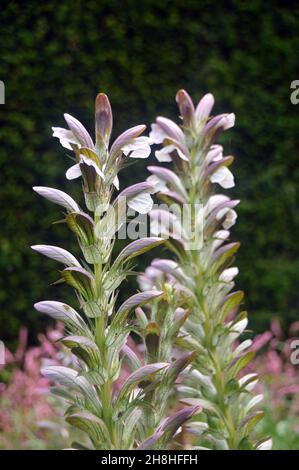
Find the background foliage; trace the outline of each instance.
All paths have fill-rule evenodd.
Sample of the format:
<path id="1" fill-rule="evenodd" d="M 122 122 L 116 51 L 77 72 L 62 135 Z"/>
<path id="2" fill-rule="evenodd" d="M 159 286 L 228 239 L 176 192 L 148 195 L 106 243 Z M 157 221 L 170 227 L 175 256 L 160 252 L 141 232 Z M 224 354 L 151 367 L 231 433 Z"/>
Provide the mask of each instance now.
<path id="1" fill-rule="evenodd" d="M 4 2 L 1 14 L 0 48 L 1 52 L 1 77 L 6 86 L 6 104 L 0 107 L 0 179 L 1 268 L 0 302 L 1 306 L 0 337 L 10 342 L 14 340 L 21 324 L 29 326 L 32 340 L 45 323 L 31 308 L 34 301 L 46 298 L 67 299 L 68 290 L 47 285 L 56 280 L 54 264 L 32 252 L 28 246 L 37 243 L 50 243 L 69 248 L 72 240 L 64 226 L 56 225 L 49 228 L 49 222 L 60 218 L 57 208 L 37 197 L 31 189 L 32 185 L 54 186 L 74 194 L 74 186 L 65 180 L 63 172 L 69 164 L 57 140 L 51 138 L 51 125 L 63 125 L 63 112 L 69 112 L 92 129 L 93 98 L 100 89 L 110 96 L 116 118 L 116 132 L 141 122 L 149 124 L 157 113 L 173 117 L 177 114 L 174 97 L 177 88 L 184 87 L 197 99 L 207 91 L 214 92 L 217 102 L 216 111 L 234 111 L 237 115 L 237 126 L 226 139 L 226 151 L 237 156 L 234 167 L 237 183 L 235 195 L 243 200 L 239 208 L 239 221 L 232 234 L 243 243 L 237 258 L 241 273 L 237 284 L 246 291 L 246 305 L 250 311 L 251 327 L 259 331 L 266 328 L 271 316 L 278 314 L 286 324 L 298 316 L 298 277 L 299 273 L 298 238 L 298 116 L 299 108 L 290 103 L 290 82 L 299 78 L 298 61 L 299 39 L 299 5 L 294 2 L 229 1 L 187 0 L 123 0 L 35 2 Z M 141 180 L 145 174 L 142 163 L 127 170 L 126 177 L 133 183 Z"/>

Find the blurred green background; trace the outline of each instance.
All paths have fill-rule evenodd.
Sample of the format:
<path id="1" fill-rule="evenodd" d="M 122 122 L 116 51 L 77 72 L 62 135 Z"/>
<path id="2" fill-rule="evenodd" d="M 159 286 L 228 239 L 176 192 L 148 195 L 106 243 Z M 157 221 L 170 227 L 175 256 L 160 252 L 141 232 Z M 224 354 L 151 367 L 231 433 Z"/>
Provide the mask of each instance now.
<path id="1" fill-rule="evenodd" d="M 61 217 L 59 209 L 36 195 L 30 188 L 34 185 L 54 186 L 76 195 L 80 185 L 65 181 L 64 172 L 70 164 L 58 141 L 51 138 L 51 125 L 63 126 L 63 112 L 69 112 L 93 130 L 93 100 L 98 91 L 104 91 L 110 96 L 115 118 L 114 135 L 132 125 L 151 122 L 157 113 L 178 119 L 174 97 L 178 88 L 185 87 L 197 101 L 202 94 L 211 91 L 216 97 L 216 112 L 236 112 L 237 118 L 236 127 L 225 136 L 226 152 L 237 157 L 233 168 L 237 184 L 232 195 L 241 199 L 238 223 L 233 230 L 233 238 L 242 242 L 237 261 L 240 268 L 238 286 L 246 291 L 246 306 L 249 310 L 252 328 L 258 331 L 265 329 L 273 316 L 279 316 L 286 325 L 299 316 L 298 189 L 299 184 L 298 147 L 299 107 L 290 103 L 290 83 L 299 78 L 299 6 L 297 2 L 259 1 L 148 0 L 136 1 L 96 0 L 82 1 L 66 0 L 62 2 L 2 2 L 0 48 L 0 78 L 6 85 L 6 104 L 0 106 L 0 208 L 0 273 L 0 338 L 12 345 L 21 324 L 29 327 L 32 341 L 46 323 L 31 307 L 35 301 L 45 299 L 69 300 L 69 292 L 65 287 L 48 286 L 58 278 L 58 265 L 32 252 L 28 246 L 38 243 L 50 243 L 77 250 L 65 226 L 50 224 Z M 146 176 L 145 161 L 123 175 L 122 185 L 139 181 Z M 143 258 L 143 267 L 149 261 Z"/>

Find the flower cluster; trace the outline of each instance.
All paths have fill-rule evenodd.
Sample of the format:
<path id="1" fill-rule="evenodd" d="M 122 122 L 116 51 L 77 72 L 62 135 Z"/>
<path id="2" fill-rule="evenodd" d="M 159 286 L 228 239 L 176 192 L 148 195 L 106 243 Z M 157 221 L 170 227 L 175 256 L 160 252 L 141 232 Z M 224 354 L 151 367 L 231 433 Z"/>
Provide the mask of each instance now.
<path id="1" fill-rule="evenodd" d="M 240 373 L 253 360 L 254 352 L 250 350 L 251 340 L 242 341 L 236 346 L 236 341 L 247 328 L 247 314 L 240 308 L 244 292 L 233 290 L 235 277 L 238 273 L 238 268 L 233 266 L 234 256 L 239 247 L 239 243 L 230 241 L 230 229 L 235 223 L 237 216 L 235 209 L 239 202 L 217 192 L 217 186 L 226 189 L 234 187 L 234 178 L 229 168 L 233 161 L 233 156 L 224 156 L 222 146 L 216 143 L 219 136 L 234 125 L 235 114 L 222 114 L 210 117 L 214 102 L 212 94 L 205 95 L 195 107 L 187 91 L 181 90 L 176 95 L 182 121 L 182 127 L 165 117 L 158 117 L 152 127 L 150 137 L 153 143 L 163 145 L 155 154 L 159 163 L 173 163 L 174 170 L 160 166 L 150 166 L 148 182 L 154 186 L 160 200 L 169 203 L 168 209 L 151 211 L 152 231 L 155 235 L 168 238 L 165 244 L 173 252 L 174 260 L 156 259 L 139 279 L 141 289 L 150 289 L 164 292 L 163 300 L 157 299 L 157 311 L 165 309 L 166 294 L 171 298 L 168 307 L 172 309 L 174 317 L 182 321 L 181 332 L 176 341 L 178 347 L 193 353 L 192 363 L 183 371 L 181 380 L 177 387 L 184 404 L 202 406 L 202 411 L 188 425 L 188 430 L 194 437 L 195 449 L 268 449 L 272 442 L 268 439 L 257 442 L 254 431 L 255 425 L 261 420 L 263 413 L 255 407 L 262 400 L 262 395 L 254 395 L 253 389 L 257 382 L 257 374 L 251 373 L 241 377 Z M 191 230 L 182 225 L 180 214 L 182 209 L 189 211 L 191 218 Z"/>
<path id="2" fill-rule="evenodd" d="M 146 126 L 140 125 L 126 130 L 109 146 L 113 120 L 110 103 L 106 95 L 100 92 L 95 101 L 95 143 L 81 122 L 66 113 L 65 118 L 69 129 L 53 128 L 53 135 L 59 139 L 62 146 L 74 152 L 75 163 L 66 173 L 67 180 L 82 177 L 86 210 L 82 209 L 72 197 L 57 189 L 39 186 L 32 188 L 40 195 L 64 208 L 64 221 L 76 237 L 82 253 L 82 260 L 60 247 L 36 244 L 32 249 L 64 265 L 60 280 L 74 288 L 81 310 L 80 314 L 72 307 L 61 302 L 48 300 L 36 303 L 35 308 L 64 324 L 66 333 L 61 342 L 70 349 L 77 359 L 75 367 L 55 366 L 45 367 L 42 372 L 49 379 L 57 383 L 53 390 L 55 394 L 65 399 L 69 406 L 66 412 L 66 421 L 87 433 L 91 442 L 87 448 L 102 449 L 129 449 L 167 446 L 182 424 L 200 409 L 198 405 L 187 407 L 167 418 L 167 407 L 161 407 L 157 398 L 160 392 L 167 396 L 182 369 L 189 364 L 190 355 L 186 358 L 170 364 L 169 355 L 151 355 L 149 325 L 141 322 L 137 331 L 148 346 L 142 362 L 127 344 L 130 331 L 137 326 L 130 321 L 130 314 L 132 310 L 164 296 L 164 292 L 156 289 L 147 289 L 132 296 L 119 306 L 118 291 L 121 284 L 132 271 L 132 259 L 165 242 L 161 237 L 141 238 L 130 243 L 115 257 L 115 234 L 127 223 L 127 207 L 141 214 L 147 214 L 152 207 L 151 193 L 155 190 L 150 182 L 144 182 L 128 187 L 114 197 L 114 191 L 119 188 L 118 172 L 127 165 L 130 158 L 147 158 L 150 153 L 150 138 L 141 136 Z M 124 361 L 130 362 L 131 372 L 119 388 L 119 381 Z M 72 448 L 83 448 L 82 443 L 74 443 Z"/>

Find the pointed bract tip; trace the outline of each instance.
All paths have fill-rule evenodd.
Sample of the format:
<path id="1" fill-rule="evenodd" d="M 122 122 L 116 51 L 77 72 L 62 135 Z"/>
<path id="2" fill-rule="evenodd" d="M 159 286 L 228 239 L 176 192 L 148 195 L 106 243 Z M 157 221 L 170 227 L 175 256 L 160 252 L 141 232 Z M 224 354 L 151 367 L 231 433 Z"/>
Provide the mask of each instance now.
<path id="1" fill-rule="evenodd" d="M 179 107 L 179 109 L 185 125 L 191 125 L 194 117 L 194 113 L 195 111 L 193 102 L 190 96 L 184 89 L 181 89 L 177 92 L 176 97 L 176 101 Z"/>
<path id="2" fill-rule="evenodd" d="M 101 92 L 99 93 L 98 93 L 95 100 L 95 105 L 97 111 L 98 108 L 102 108 L 109 107 L 111 110 L 111 107 L 110 102 L 108 97 L 105 93 Z"/>
<path id="3" fill-rule="evenodd" d="M 108 146 L 113 124 L 113 116 L 111 106 L 108 97 L 105 93 L 100 92 L 96 97 L 95 104 L 95 113 L 96 135 L 97 141 L 99 144 L 102 140 L 106 146 Z"/>
<path id="4" fill-rule="evenodd" d="M 177 102 L 179 98 L 185 95 L 186 91 L 183 89 L 179 89 L 176 94 L 176 100 Z"/>

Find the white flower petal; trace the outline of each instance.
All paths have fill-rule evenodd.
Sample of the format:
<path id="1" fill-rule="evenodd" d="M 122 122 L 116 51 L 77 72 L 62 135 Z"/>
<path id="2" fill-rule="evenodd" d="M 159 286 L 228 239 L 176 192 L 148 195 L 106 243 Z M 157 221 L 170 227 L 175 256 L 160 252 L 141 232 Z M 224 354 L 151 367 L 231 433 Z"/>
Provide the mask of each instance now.
<path id="1" fill-rule="evenodd" d="M 136 196 L 128 200 L 128 206 L 132 209 L 141 214 L 147 214 L 151 210 L 153 205 L 153 201 L 149 193 L 141 193 Z"/>
<path id="2" fill-rule="evenodd" d="M 226 196 L 221 194 L 217 194 L 210 196 L 204 208 L 205 214 L 207 216 L 209 214 L 221 204 L 227 201 L 229 201 L 229 197 Z"/>
<path id="3" fill-rule="evenodd" d="M 163 143 L 164 139 L 168 136 L 166 134 L 157 123 L 153 123 L 151 127 L 152 129 L 149 135 L 149 137 L 152 142 L 152 143 L 159 144 Z"/>
<path id="4" fill-rule="evenodd" d="M 79 164 L 76 164 L 74 165 L 68 169 L 66 173 L 66 177 L 68 180 L 72 180 L 77 178 L 81 176 L 82 175 L 81 171 L 80 166 Z"/>
<path id="5" fill-rule="evenodd" d="M 227 283 L 232 281 L 238 274 L 239 273 L 239 269 L 236 267 L 233 267 L 226 269 L 221 273 L 219 277 L 219 281 L 227 282 Z"/>
<path id="6" fill-rule="evenodd" d="M 173 145 L 168 145 L 159 150 L 158 149 L 155 153 L 155 155 L 158 161 L 161 162 L 171 162 L 172 160 L 170 153 L 175 150 L 175 146 Z"/>
<path id="7" fill-rule="evenodd" d="M 121 148 L 124 154 L 124 155 L 128 156 L 129 154 L 130 158 L 147 158 L 150 154 L 151 150 L 150 145 L 150 139 L 147 137 L 142 136 L 136 138 L 130 143 Z"/>
<path id="8" fill-rule="evenodd" d="M 248 320 L 249 319 L 245 318 L 239 321 L 235 324 L 233 326 L 233 331 L 239 334 L 238 335 L 238 336 L 241 335 L 247 326 L 248 322 Z"/>
<path id="9" fill-rule="evenodd" d="M 119 179 L 117 175 L 116 175 L 113 181 L 113 184 L 118 191 L 119 189 Z"/>
<path id="10" fill-rule="evenodd" d="M 235 184 L 233 175 L 230 170 L 226 167 L 221 167 L 219 168 L 211 175 L 210 180 L 213 183 L 217 183 L 221 186 L 226 189 L 234 187 Z"/>
<path id="11" fill-rule="evenodd" d="M 237 214 L 233 209 L 229 209 L 227 213 L 226 217 L 222 225 L 225 230 L 226 230 L 232 227 L 236 222 L 237 218 Z"/>
<path id="12" fill-rule="evenodd" d="M 235 114 L 233 113 L 229 113 L 231 114 L 227 114 L 225 117 L 224 116 L 220 122 L 222 127 L 223 127 L 223 130 L 226 130 L 233 127 L 235 123 Z"/>
<path id="13" fill-rule="evenodd" d="M 269 439 L 263 442 L 262 444 L 258 445 L 257 450 L 271 450 L 272 448 L 272 438 L 269 438 Z"/>
<path id="14" fill-rule="evenodd" d="M 205 158 L 205 161 L 207 165 L 212 162 L 221 160 L 223 157 L 223 147 L 220 145 L 212 145 L 210 148 L 210 149 Z"/>
<path id="15" fill-rule="evenodd" d="M 167 186 L 165 181 L 161 179 L 157 176 L 153 174 L 154 175 L 149 176 L 146 181 L 152 185 L 154 188 L 156 193 L 157 192 L 163 191 L 167 190 Z"/>
<path id="16" fill-rule="evenodd" d="M 53 133 L 53 137 L 54 137 L 58 138 L 62 146 L 70 150 L 72 150 L 71 143 L 77 145 L 77 146 L 81 146 L 79 141 L 78 140 L 74 135 L 72 131 L 64 128 L 56 127 L 52 127 Z"/>

